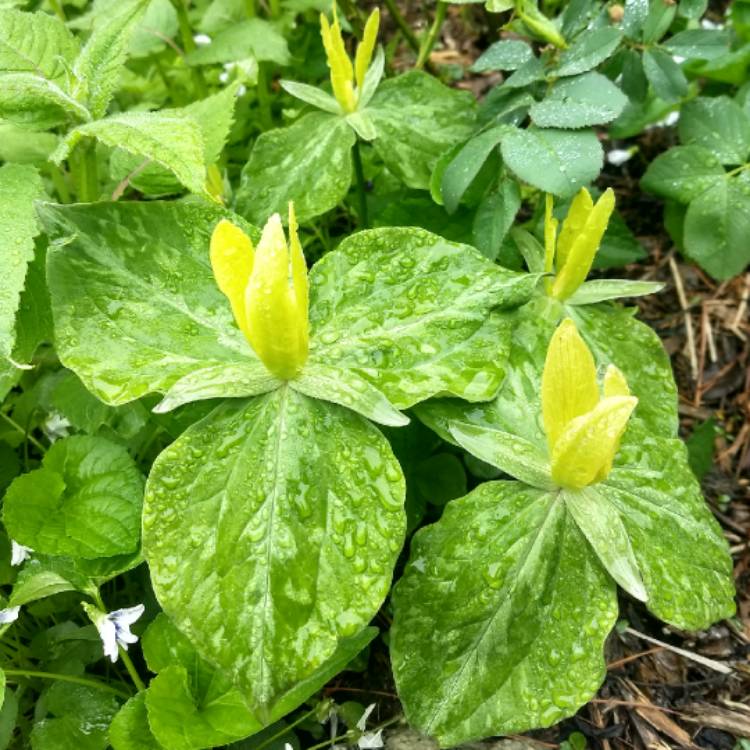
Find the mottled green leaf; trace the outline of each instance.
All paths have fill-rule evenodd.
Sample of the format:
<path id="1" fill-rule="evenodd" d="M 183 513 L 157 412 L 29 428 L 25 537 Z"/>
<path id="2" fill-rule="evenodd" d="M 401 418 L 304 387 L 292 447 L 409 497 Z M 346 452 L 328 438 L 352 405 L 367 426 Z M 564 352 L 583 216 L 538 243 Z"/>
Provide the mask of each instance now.
<path id="1" fill-rule="evenodd" d="M 34 209 L 34 201 L 43 195 L 44 190 L 41 178 L 33 166 L 6 164 L 0 168 L 0 254 L 3 271 L 0 287 L 0 358 L 10 358 L 16 339 L 15 323 L 29 263 L 34 259 L 34 238 L 39 232 Z"/>
<path id="2" fill-rule="evenodd" d="M 70 152 L 82 138 L 92 137 L 113 148 L 119 148 L 145 160 L 149 160 L 171 171 L 182 184 L 196 194 L 206 195 L 206 169 L 204 161 L 204 143 L 200 128 L 194 120 L 174 111 L 157 112 L 126 112 L 82 125 L 70 131 L 50 158 L 57 163 L 67 158 Z"/>
<path id="3" fill-rule="evenodd" d="M 573 132 L 562 130 L 532 128 L 516 129 L 502 140 L 502 155 L 509 168 L 521 179 L 540 189 L 562 197 L 569 197 L 598 177 L 603 161 L 603 151 L 595 134 L 589 131 Z"/>
<path id="4" fill-rule="evenodd" d="M 595 279 L 583 283 L 570 298 L 566 301 L 568 305 L 589 305 L 604 301 L 648 295 L 657 293 L 664 288 L 664 283 L 621 279 Z"/>
<path id="5" fill-rule="evenodd" d="M 586 72 L 594 68 L 612 55 L 619 45 L 623 35 L 620 29 L 613 27 L 604 27 L 588 31 L 580 35 L 570 47 L 562 52 L 559 65 L 554 72 L 557 76 L 571 76 Z"/>
<path id="6" fill-rule="evenodd" d="M 279 83 L 282 88 L 288 93 L 298 99 L 317 108 L 335 115 L 340 115 L 342 111 L 341 107 L 334 97 L 330 94 L 317 87 L 294 81 L 281 79 Z"/>
<path id="7" fill-rule="evenodd" d="M 659 196 L 682 203 L 688 203 L 711 187 L 725 179 L 725 172 L 718 157 L 708 148 L 698 145 L 674 147 L 656 157 L 649 165 L 641 180 L 642 188 Z"/>
<path id="8" fill-rule="evenodd" d="M 17 164 L 33 164 L 38 166 L 44 163 L 55 148 L 58 142 L 58 136 L 51 133 L 35 133 L 31 139 L 27 129 L 15 123 L 7 121 L 0 121 L 0 160 L 7 162 L 13 162 Z"/>
<path id="9" fill-rule="evenodd" d="M 391 634 L 391 650 L 395 679 L 408 721 L 422 732 L 436 737 L 443 747 L 495 734 L 508 734 L 550 725 L 572 714 L 596 692 L 604 676 L 603 642 L 616 620 L 617 606 L 614 586 L 556 494 L 530 488 L 516 482 L 485 483 L 464 498 L 449 503 L 439 523 L 419 531 L 413 539 L 409 564 L 393 595 L 394 622 Z"/>
<path id="10" fill-rule="evenodd" d="M 40 468 L 16 478 L 5 494 L 3 510 L 4 522 L 11 537 L 20 543 L 44 553 L 86 558 L 93 558 L 131 553 L 137 549 L 140 533 L 140 512 L 143 488 L 143 479 L 135 463 L 124 448 L 102 438 L 81 435 L 66 438 L 55 443 L 45 455 Z"/>
<path id="11" fill-rule="evenodd" d="M 488 313 L 492 307 L 514 307 L 530 297 L 538 277 L 512 273 L 486 261 L 474 248 L 452 243 L 423 230 L 399 228 L 369 230 L 355 234 L 316 264 L 311 273 L 311 341 L 310 362 L 352 369 L 371 382 L 398 408 L 406 408 L 433 395 L 456 395 L 475 402 L 492 398 L 503 378 L 509 329 L 503 312 Z"/>
<path id="12" fill-rule="evenodd" d="M 475 104 L 471 94 L 446 87 L 435 78 L 420 71 L 412 71 L 381 83 L 366 110 L 376 126 L 378 135 L 372 145 L 389 170 L 409 187 L 428 190 L 433 168 L 445 151 L 468 138 L 472 133 L 475 120 Z"/>
<path id="13" fill-rule="evenodd" d="M 118 84 L 121 71 L 125 61 L 131 37 L 136 24 L 150 0 L 127 0 L 119 2 L 107 16 L 100 16 L 73 67 L 73 74 L 77 80 L 73 93 L 76 98 L 84 100 L 93 118 L 102 118 Z"/>
<path id="14" fill-rule="evenodd" d="M 246 696 L 249 705 L 265 722 L 275 701 L 332 657 L 341 638 L 356 634 L 374 615 L 389 589 L 391 571 L 399 552 L 405 524 L 403 476 L 385 438 L 371 425 L 349 410 L 301 395 L 287 386 L 271 393 L 248 400 L 229 400 L 188 430 L 159 456 L 149 477 L 144 507 L 144 550 L 150 565 L 153 587 L 165 611 L 192 642 L 200 654 L 230 674 Z"/>
<path id="15" fill-rule="evenodd" d="M 682 108 L 678 129 L 682 144 L 701 146 L 709 150 L 722 164 L 733 165 L 743 164 L 750 152 L 750 119 L 735 101 L 726 96 L 694 99 Z"/>
<path id="16" fill-rule="evenodd" d="M 530 109 L 530 114 L 536 126 L 545 127 L 573 129 L 610 122 L 620 114 L 627 102 L 627 98 L 617 86 L 604 76 L 595 72 L 589 72 L 582 75 L 559 81 L 554 85 L 543 101 L 535 103 Z"/>
<path id="17" fill-rule="evenodd" d="M 241 223 L 235 215 L 210 204 L 156 203 L 122 203 L 67 207 L 46 205 L 39 210 L 48 233 L 59 243 L 49 250 L 48 271 L 56 331 L 56 343 L 61 360 L 79 376 L 89 390 L 106 403 L 122 404 L 154 391 L 165 393 L 182 378 L 202 369 L 231 366 L 250 367 L 259 362 L 233 320 L 231 310 L 213 278 L 208 253 L 210 235 L 216 223 L 224 216 Z M 255 229 L 243 225 L 254 239 L 259 238 Z"/>
<path id="18" fill-rule="evenodd" d="M 647 605 L 656 616 L 677 627 L 690 630 L 704 629 L 716 621 L 731 616 L 735 610 L 731 557 L 720 527 L 703 499 L 699 486 L 690 468 L 685 447 L 681 441 L 655 437 L 637 425 L 631 423 L 616 458 L 615 466 L 606 481 L 596 486 L 596 491 L 616 507 L 628 533 L 649 599 Z"/>
<path id="19" fill-rule="evenodd" d="M 717 279 L 724 280 L 742 272 L 750 261 L 750 246 L 747 241 L 750 231 L 750 188 L 736 179 L 724 179 L 710 187 L 689 204 L 684 223 L 684 244 L 687 255 Z"/>
<path id="20" fill-rule="evenodd" d="M 250 220 L 261 225 L 276 211 L 285 215 L 289 201 L 294 201 L 298 219 L 304 222 L 333 208 L 343 199 L 350 187 L 352 178 L 352 161 L 351 152 L 356 136 L 343 118 L 320 112 L 311 112 L 290 126 L 265 132 L 256 141 L 242 175 L 242 181 L 236 196 L 236 210 Z"/>

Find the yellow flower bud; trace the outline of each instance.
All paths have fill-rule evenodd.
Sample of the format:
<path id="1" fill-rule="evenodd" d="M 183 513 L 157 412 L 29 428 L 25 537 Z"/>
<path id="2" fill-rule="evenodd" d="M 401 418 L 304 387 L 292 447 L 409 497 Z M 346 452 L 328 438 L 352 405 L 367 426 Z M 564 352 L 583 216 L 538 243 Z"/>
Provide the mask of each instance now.
<path id="1" fill-rule="evenodd" d="M 631 395 L 624 377 L 617 368 L 610 366 L 604 378 L 603 397 L 599 392 L 596 377 L 596 367 L 590 351 L 578 333 L 572 320 L 566 318 L 555 332 L 549 344 L 542 380 L 542 416 L 548 442 L 553 480 L 562 487 L 578 489 L 605 479 L 609 473 L 629 418 L 637 403 L 637 399 Z"/>
<path id="2" fill-rule="evenodd" d="M 331 24 L 323 13 L 320 17 L 321 33 L 330 72 L 330 78 L 334 96 L 344 112 L 349 113 L 356 111 L 366 73 L 371 61 L 376 42 L 379 25 L 379 10 L 375 9 L 371 14 L 366 24 L 362 43 L 358 46 L 354 67 L 346 51 L 339 22 L 335 2 L 333 8 L 333 23 Z"/>
<path id="3" fill-rule="evenodd" d="M 221 221 L 214 231 L 211 242 L 211 261 L 218 286 L 228 298 L 238 325 L 255 352 L 271 373 L 282 379 L 292 379 L 298 375 L 307 359 L 309 343 L 307 267 L 297 233 L 297 223 L 292 203 L 289 209 L 289 245 L 286 238 L 280 216 L 275 213 L 266 223 L 256 250 L 243 231 L 227 220 Z"/>

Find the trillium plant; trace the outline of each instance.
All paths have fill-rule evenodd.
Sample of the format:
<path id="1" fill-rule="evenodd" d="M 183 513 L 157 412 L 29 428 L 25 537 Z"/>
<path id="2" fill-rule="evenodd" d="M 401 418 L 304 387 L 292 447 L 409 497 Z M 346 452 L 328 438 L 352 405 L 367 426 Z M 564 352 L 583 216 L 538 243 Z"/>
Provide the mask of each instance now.
<path id="1" fill-rule="evenodd" d="M 700 80 L 733 75 L 728 35 L 697 28 L 696 3 L 627 3 L 571 2 L 557 19 L 532 0 L 485 3 L 502 34 L 468 71 L 434 53 L 445 23 L 463 18 L 441 1 L 419 35 L 393 2 L 378 4 L 285 2 L 21 1 L 0 3 L 0 571 L 0 746 L 44 750 L 208 750 L 219 747 L 300 748 L 299 732 L 313 737 L 310 748 L 383 748 L 390 724 L 402 720 L 443 746 L 546 727 L 572 716 L 599 691 L 606 674 L 605 650 L 621 614 L 617 599 L 677 629 L 697 631 L 735 613 L 731 555 L 678 436 L 677 386 L 661 339 L 620 300 L 658 293 L 664 285 L 618 267 L 645 257 L 601 171 L 607 136 L 592 128 L 650 126 L 690 94 L 680 140 L 645 171 L 643 187 L 667 199 L 685 251 L 722 279 L 739 268 L 733 233 L 729 262 L 706 249 L 707 216 L 723 213 L 708 197 L 726 193 L 741 202 L 750 143 L 746 96 L 697 97 Z M 390 692 L 392 672 L 403 714 L 380 716 L 381 703 L 338 701 L 337 691 L 367 692 L 338 677 L 376 664 Z M 729 141 L 706 135 L 716 107 L 738 124 Z"/>

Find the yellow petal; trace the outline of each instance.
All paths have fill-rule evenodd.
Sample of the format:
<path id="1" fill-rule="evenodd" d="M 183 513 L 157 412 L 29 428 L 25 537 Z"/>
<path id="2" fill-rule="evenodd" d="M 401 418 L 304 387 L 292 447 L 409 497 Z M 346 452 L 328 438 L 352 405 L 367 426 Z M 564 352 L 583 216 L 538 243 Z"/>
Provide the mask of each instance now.
<path id="1" fill-rule="evenodd" d="M 553 335 L 549 345 L 542 377 L 541 393 L 543 421 L 549 447 L 552 452 L 561 434 L 572 420 L 592 410 L 599 401 L 599 392 L 596 379 L 596 367 L 591 353 L 578 333 L 574 323 L 570 318 L 562 322 Z"/>
<path id="2" fill-rule="evenodd" d="M 630 396 L 612 396 L 604 399 L 591 411 L 574 419 L 566 428 L 557 441 L 551 455 L 551 472 L 553 480 L 561 487 L 579 489 L 595 482 L 605 479 L 610 470 L 622 436 L 627 426 L 628 420 L 637 403 L 637 398 Z"/>
<path id="3" fill-rule="evenodd" d="M 307 309 L 300 310 L 291 271 L 290 255 L 279 214 L 274 214 L 266 224 L 256 250 L 254 265 L 246 290 L 245 299 L 246 316 L 250 342 L 255 352 L 273 375 L 283 379 L 291 379 L 298 374 L 307 358 Z"/>
<path id="4" fill-rule="evenodd" d="M 356 102 L 353 79 L 354 73 L 351 61 L 347 54 L 338 20 L 335 3 L 333 9 L 334 22 L 331 26 L 323 13 L 320 17 L 321 33 L 329 67 L 331 84 L 335 98 L 345 112 L 353 112 L 356 108 Z"/>
<path id="5" fill-rule="evenodd" d="M 562 267 L 558 267 L 558 273 L 552 291 L 552 296 L 560 300 L 564 300 L 571 296 L 585 280 L 589 272 L 600 243 L 615 205 L 614 192 L 608 188 L 591 210 L 582 228 L 575 237 Z"/>
<path id="6" fill-rule="evenodd" d="M 606 370 L 603 385 L 603 392 L 605 397 L 614 396 L 630 396 L 630 390 L 626 380 L 622 372 L 615 366 L 610 364 Z"/>
<path id="7" fill-rule="evenodd" d="M 219 288 L 228 297 L 236 322 L 247 338 L 247 331 L 245 309 L 245 290 L 252 271 L 254 254 L 252 240 L 237 226 L 223 218 L 215 228 L 210 239 L 210 259 L 215 279 Z"/>
<path id="8" fill-rule="evenodd" d="M 358 93 L 362 90 L 364 83 L 365 75 L 370 64 L 377 39 L 380 20 L 379 8 L 375 8 L 370 15 L 365 25 L 362 42 L 358 45 L 355 57 L 355 68 L 356 82 Z"/>
<path id="9" fill-rule="evenodd" d="M 306 358 L 309 346 L 309 322 L 308 318 L 309 298 L 309 287 L 307 266 L 301 244 L 298 235 L 298 226 L 293 202 L 289 201 L 289 242 L 291 261 L 291 272 L 296 304 L 298 309 L 300 324 L 298 333 L 299 337 L 299 350 L 304 352 Z"/>
<path id="10" fill-rule="evenodd" d="M 586 189 L 582 188 L 572 201 L 566 217 L 563 223 L 557 245 L 556 264 L 558 271 L 562 270 L 567 259 L 574 240 L 583 229 L 594 204 L 590 194 Z"/>
<path id="11" fill-rule="evenodd" d="M 546 193 L 545 200 L 545 212 L 544 235 L 545 256 L 544 267 L 545 273 L 550 273 L 553 268 L 553 262 L 555 255 L 556 241 L 558 221 L 553 216 L 553 199 L 552 195 Z"/>

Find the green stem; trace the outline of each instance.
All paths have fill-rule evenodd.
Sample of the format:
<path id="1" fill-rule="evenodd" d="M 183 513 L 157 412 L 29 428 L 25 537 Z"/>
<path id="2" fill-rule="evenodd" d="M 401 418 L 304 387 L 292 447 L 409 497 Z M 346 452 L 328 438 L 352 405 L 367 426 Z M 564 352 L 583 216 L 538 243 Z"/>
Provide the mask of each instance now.
<path id="1" fill-rule="evenodd" d="M 145 685 L 138 673 L 127 651 L 126 651 L 120 646 L 118 646 L 120 657 L 138 692 L 145 690 Z"/>
<path id="2" fill-rule="evenodd" d="M 364 174 L 360 150 L 360 142 L 356 139 L 353 149 L 353 161 L 355 173 L 359 207 L 359 229 L 365 229 L 369 228 L 369 222 Z"/>
<path id="3" fill-rule="evenodd" d="M 102 691 L 109 692 L 127 700 L 133 696 L 129 693 L 118 689 L 100 681 L 69 675 L 30 670 L 22 670 L 4 669 L 5 677 L 22 677 L 48 679 L 88 686 Z"/>
<path id="4" fill-rule="evenodd" d="M 386 6 L 393 20 L 414 52 L 420 54 L 420 43 L 418 38 L 406 21 L 397 6 L 395 0 L 384 0 Z"/>
<path id="5" fill-rule="evenodd" d="M 415 67 L 418 69 L 422 69 L 428 61 L 439 35 L 446 17 L 448 7 L 448 3 L 439 0 L 434 20 L 432 25 L 424 38 L 420 47 L 417 61 Z"/>
<path id="6" fill-rule="evenodd" d="M 264 131 L 273 128 L 273 119 L 271 101 L 268 78 L 268 63 L 264 62 L 259 62 L 258 67 L 256 94 L 258 99 L 259 113 L 261 126 Z"/>
<path id="7" fill-rule="evenodd" d="M 285 725 L 281 730 L 266 739 L 254 748 L 254 750 L 262 750 L 276 741 L 318 711 L 319 706 L 317 705 L 309 711 L 303 714 L 290 724 Z"/>
<path id="8" fill-rule="evenodd" d="M 48 161 L 47 166 L 49 175 L 52 181 L 61 203 L 71 203 L 72 199 L 70 191 L 66 182 L 64 174 L 58 166 Z"/>
<path id="9" fill-rule="evenodd" d="M 54 12 L 58 17 L 58 18 L 64 22 L 67 20 L 65 14 L 64 9 L 61 4 L 59 0 L 50 0 L 50 4 Z"/>
<path id="10" fill-rule="evenodd" d="M 257 16 L 256 1 L 254 0 L 245 0 L 245 6 L 246 14 L 249 18 L 253 18 Z"/>
<path id="11" fill-rule="evenodd" d="M 281 13 L 281 4 L 280 0 L 269 0 L 269 11 L 272 18 L 277 18 Z"/>
<path id="12" fill-rule="evenodd" d="M 192 52 L 196 49 L 196 45 L 194 41 L 187 10 L 186 0 L 170 0 L 177 13 L 180 36 L 184 53 L 188 54 Z M 200 98 L 206 97 L 208 92 L 206 82 L 202 70 L 198 67 L 190 67 L 191 76 Z"/>
<path id="13" fill-rule="evenodd" d="M 6 422 L 20 433 L 25 436 L 26 440 L 36 447 L 43 455 L 47 450 L 43 444 L 25 430 L 9 416 L 1 411 L 0 415 Z"/>
<path id="14" fill-rule="evenodd" d="M 86 139 L 77 146 L 71 165 L 74 173 L 76 188 L 76 195 L 78 202 L 87 203 L 92 203 L 97 201 L 99 197 L 99 184 L 96 145 L 92 139 Z"/>

